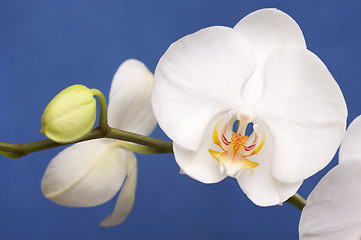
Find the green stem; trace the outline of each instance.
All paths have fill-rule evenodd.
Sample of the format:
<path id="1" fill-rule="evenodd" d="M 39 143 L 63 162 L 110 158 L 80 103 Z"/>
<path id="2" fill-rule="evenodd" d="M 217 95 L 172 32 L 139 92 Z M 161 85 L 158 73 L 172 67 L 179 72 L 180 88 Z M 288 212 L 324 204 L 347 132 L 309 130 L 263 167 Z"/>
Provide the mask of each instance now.
<path id="1" fill-rule="evenodd" d="M 303 208 L 304 208 L 306 203 L 305 199 L 298 194 L 296 192 L 296 194 L 289 198 L 286 202 L 294 206 L 300 210 L 301 212 Z"/>
<path id="2" fill-rule="evenodd" d="M 91 133 L 84 138 L 76 142 L 88 141 L 87 140 L 102 138 L 109 138 L 131 142 L 147 146 L 154 149 L 154 153 L 173 153 L 172 143 L 170 142 L 160 140 L 137 134 L 116 129 L 109 127 L 104 131 L 99 128 L 93 129 Z M 10 158 L 19 158 L 28 155 L 28 154 L 48 149 L 71 144 L 73 143 L 69 143 L 63 144 L 57 143 L 49 139 L 44 140 L 26 143 L 14 143 L 0 142 L 0 154 Z"/>
<path id="3" fill-rule="evenodd" d="M 144 154 L 154 154 L 158 153 L 155 149 L 147 146 L 131 143 L 124 141 L 119 140 L 117 144 L 117 146 L 126 148 L 127 149 L 130 151 L 137 153 Z"/>
<path id="4" fill-rule="evenodd" d="M 157 139 L 151 138 L 150 137 L 128 132 L 113 128 L 109 128 L 107 132 L 104 137 L 109 138 L 111 138 L 125 141 L 139 144 L 153 148 L 159 152 L 157 153 L 173 153 L 173 147 L 171 142 L 169 142 Z"/>
<path id="5" fill-rule="evenodd" d="M 97 89 L 91 89 L 93 95 L 97 96 L 98 99 L 100 104 L 100 108 L 99 123 L 99 128 L 105 132 L 108 126 L 107 119 L 107 103 L 105 98 L 102 92 Z"/>

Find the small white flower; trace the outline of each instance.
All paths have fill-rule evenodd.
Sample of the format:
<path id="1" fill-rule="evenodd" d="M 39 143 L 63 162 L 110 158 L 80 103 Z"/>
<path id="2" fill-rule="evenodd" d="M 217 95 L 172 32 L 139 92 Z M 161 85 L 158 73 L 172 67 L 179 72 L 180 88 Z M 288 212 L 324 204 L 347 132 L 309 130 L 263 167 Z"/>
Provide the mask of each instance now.
<path id="1" fill-rule="evenodd" d="M 174 142 L 174 154 L 182 172 L 204 183 L 212 183 L 220 181 L 228 176 L 237 178 L 239 185 L 251 200 L 258 205 L 267 206 L 281 203 L 294 194 L 305 179 L 318 171 L 328 164 L 336 152 L 345 130 L 347 111 L 345 102 L 339 87 L 326 67 L 318 57 L 307 49 L 302 32 L 294 20 L 286 14 L 276 9 L 263 9 L 247 15 L 233 28 L 218 26 L 206 28 L 186 36 L 172 44 L 161 58 L 155 72 L 155 82 L 152 99 L 153 108 L 160 126 Z M 246 128 L 253 125 L 253 132 L 248 138 Z M 233 133 L 233 126 L 236 121 L 239 126 Z"/>
<path id="2" fill-rule="evenodd" d="M 102 221 L 101 226 L 113 226 L 122 222 L 127 216 L 133 207 L 137 176 L 137 161 L 134 153 L 119 147 L 123 142 L 111 139 L 97 139 L 89 141 L 78 143 L 64 150 L 51 160 L 44 174 L 41 185 L 44 195 L 51 200 L 61 205 L 75 207 L 88 207 L 103 204 L 112 198 L 121 188 L 116 205 L 112 214 Z M 124 62 L 117 71 L 112 82 L 109 99 L 108 114 L 109 126 L 116 128 L 145 135 L 149 135 L 157 124 L 151 106 L 150 100 L 153 83 L 153 75 L 144 64 L 136 60 L 132 59 Z"/>
<path id="3" fill-rule="evenodd" d="M 327 173 L 318 184 L 308 197 L 305 208 L 303 209 L 300 221 L 299 231 L 301 240 L 310 240 L 314 239 L 321 240 L 357 240 L 361 239 L 361 150 L 361 115 L 350 124 L 340 148 L 339 157 L 339 164 Z"/>

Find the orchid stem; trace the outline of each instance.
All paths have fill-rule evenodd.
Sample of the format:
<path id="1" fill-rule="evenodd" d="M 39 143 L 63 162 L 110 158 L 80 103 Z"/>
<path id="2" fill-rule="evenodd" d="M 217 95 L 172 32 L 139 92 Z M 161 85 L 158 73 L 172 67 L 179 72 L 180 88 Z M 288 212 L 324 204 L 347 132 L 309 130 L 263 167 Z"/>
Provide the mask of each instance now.
<path id="1" fill-rule="evenodd" d="M 154 149 L 154 153 L 172 153 L 173 151 L 172 143 L 165 141 L 156 139 L 146 136 L 141 135 L 134 133 L 123 131 L 118 129 L 112 128 L 106 125 L 105 131 L 100 128 L 100 127 L 93 129 L 91 133 L 82 139 L 76 142 L 81 142 L 94 139 L 103 138 L 110 138 L 140 144 Z M 73 143 L 69 143 L 63 144 L 57 143 L 49 139 L 44 140 L 26 143 L 14 143 L 0 142 L 0 154 L 1 154 L 9 158 L 17 159 L 32 153 L 61 146 L 72 144 Z"/>
<path id="2" fill-rule="evenodd" d="M 306 202 L 306 201 L 303 197 L 296 193 L 296 194 L 289 198 L 286 202 L 294 206 L 301 211 L 302 211 L 305 206 Z"/>
<path id="3" fill-rule="evenodd" d="M 108 128 L 107 117 L 107 103 L 105 98 L 102 92 L 97 89 L 91 89 L 93 95 L 97 96 L 98 99 L 100 104 L 100 108 L 99 123 L 99 128 L 104 131 Z"/>

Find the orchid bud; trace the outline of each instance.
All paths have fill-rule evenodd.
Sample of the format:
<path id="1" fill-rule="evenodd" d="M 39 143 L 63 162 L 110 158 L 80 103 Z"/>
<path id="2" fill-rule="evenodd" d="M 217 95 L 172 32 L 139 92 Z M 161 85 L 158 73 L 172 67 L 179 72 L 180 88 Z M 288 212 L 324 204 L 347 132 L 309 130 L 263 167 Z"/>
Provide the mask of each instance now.
<path id="1" fill-rule="evenodd" d="M 45 134 L 50 139 L 59 143 L 67 143 L 77 141 L 90 133 L 93 128 L 96 118 L 96 101 L 93 95 L 93 91 L 85 86 L 81 85 L 73 85 L 63 90 L 53 98 L 46 108 L 41 119 L 42 128 L 40 132 Z"/>

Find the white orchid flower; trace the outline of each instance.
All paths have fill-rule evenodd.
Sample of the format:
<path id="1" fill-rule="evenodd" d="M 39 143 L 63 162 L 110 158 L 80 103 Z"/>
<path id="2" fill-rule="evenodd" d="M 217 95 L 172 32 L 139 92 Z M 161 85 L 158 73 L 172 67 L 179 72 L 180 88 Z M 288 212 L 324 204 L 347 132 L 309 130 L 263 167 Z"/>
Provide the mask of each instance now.
<path id="1" fill-rule="evenodd" d="M 75 144 L 59 153 L 49 164 L 42 179 L 41 187 L 45 196 L 56 203 L 66 206 L 77 207 L 88 207 L 100 205 L 108 201 L 121 189 L 113 213 L 101 222 L 101 226 L 113 226 L 122 222 L 127 216 L 133 207 L 137 176 L 137 161 L 134 153 L 120 147 L 124 145 L 122 141 L 110 139 L 97 139 Z M 153 75 L 144 64 L 136 60 L 132 59 L 124 62 L 117 71 L 112 82 L 109 99 L 108 114 L 109 126 L 116 128 L 145 135 L 149 135 L 156 126 L 156 121 L 151 106 L 150 100 L 153 83 Z"/>
<path id="2" fill-rule="evenodd" d="M 314 239 L 321 240 L 357 240 L 361 239 L 361 150 L 361 115 L 350 124 L 340 148 L 339 157 L 339 164 L 327 173 L 321 180 L 309 196 L 307 200 L 306 205 L 302 212 L 299 227 L 300 240 L 310 240 Z"/>
<path id="3" fill-rule="evenodd" d="M 156 69 L 152 100 L 153 109 L 160 126 L 173 141 L 175 157 L 183 173 L 204 183 L 212 183 L 220 181 L 227 176 L 237 178 L 239 185 L 253 202 L 262 206 L 267 206 L 282 203 L 295 193 L 305 179 L 318 171 L 328 164 L 334 155 L 342 139 L 345 129 L 347 113 L 346 105 L 341 91 L 327 68 L 318 57 L 307 49 L 302 32 L 294 20 L 286 14 L 276 9 L 263 9 L 247 15 L 233 28 L 219 26 L 209 27 L 184 37 L 172 44 L 161 58 Z M 253 133 L 246 137 L 246 129 L 253 125 Z M 239 124 L 238 131 L 231 131 L 235 121 Z"/>

